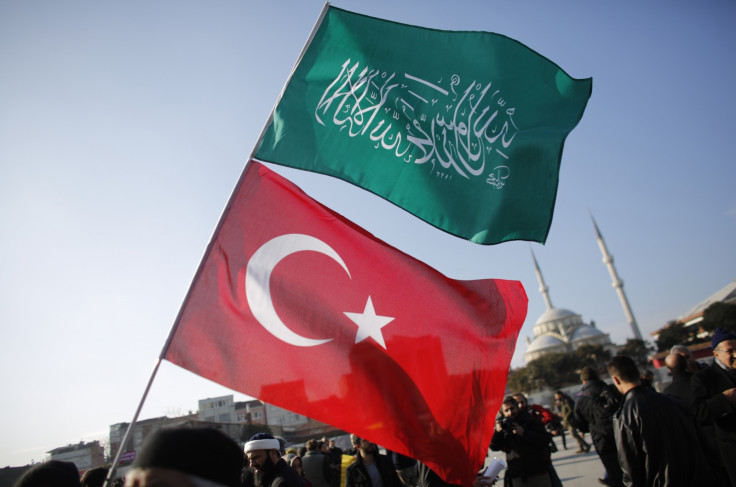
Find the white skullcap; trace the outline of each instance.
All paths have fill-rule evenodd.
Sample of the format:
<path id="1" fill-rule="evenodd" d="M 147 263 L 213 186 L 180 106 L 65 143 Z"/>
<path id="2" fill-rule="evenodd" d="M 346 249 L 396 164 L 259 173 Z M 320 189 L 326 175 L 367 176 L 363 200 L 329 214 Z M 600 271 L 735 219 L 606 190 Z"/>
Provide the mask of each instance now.
<path id="1" fill-rule="evenodd" d="M 280 449 L 280 442 L 276 439 L 257 439 L 246 442 L 244 451 L 247 453 L 251 451 L 260 450 L 269 450 L 273 449 L 278 450 Z"/>

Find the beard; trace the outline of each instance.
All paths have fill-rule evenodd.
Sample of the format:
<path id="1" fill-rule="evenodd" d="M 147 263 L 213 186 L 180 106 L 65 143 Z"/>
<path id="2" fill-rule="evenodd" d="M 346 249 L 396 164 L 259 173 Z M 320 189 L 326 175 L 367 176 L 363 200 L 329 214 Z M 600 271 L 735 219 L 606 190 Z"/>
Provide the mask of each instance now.
<path id="1" fill-rule="evenodd" d="M 254 465 L 254 482 L 256 487 L 270 487 L 264 483 L 268 481 L 275 469 L 275 464 L 269 455 L 267 456 L 262 466 L 257 468 Z"/>
<path id="2" fill-rule="evenodd" d="M 378 447 L 374 443 L 370 443 L 367 447 L 361 449 L 363 453 L 363 454 L 374 455 L 378 454 Z"/>

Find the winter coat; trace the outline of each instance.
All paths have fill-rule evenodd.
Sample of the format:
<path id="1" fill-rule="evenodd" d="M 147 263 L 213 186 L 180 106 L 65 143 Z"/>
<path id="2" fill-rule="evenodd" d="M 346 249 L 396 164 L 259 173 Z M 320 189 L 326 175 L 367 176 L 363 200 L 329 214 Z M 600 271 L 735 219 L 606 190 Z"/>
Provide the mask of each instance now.
<path id="1" fill-rule="evenodd" d="M 360 453 L 358 453 L 354 462 L 346 468 L 346 487 L 373 487 L 371 479 L 363 463 Z M 401 483 L 395 470 L 391 459 L 384 455 L 376 453 L 374 457 L 375 464 L 378 469 L 384 487 L 400 487 Z"/>
<path id="2" fill-rule="evenodd" d="M 263 483 L 261 487 L 303 487 L 303 482 L 295 470 L 288 465 L 286 463 L 281 457 L 276 464 L 272 472 L 263 479 Z"/>
<path id="3" fill-rule="evenodd" d="M 550 461 L 547 445 L 549 437 L 547 432 L 541 422 L 524 411 L 520 410 L 518 416 L 511 422 L 516 423 L 524 429 L 524 435 L 519 435 L 507 430 L 495 431 L 490 444 L 491 450 L 506 452 L 507 469 L 506 474 L 509 478 L 525 478 L 544 473 L 549 471 Z"/>
<path id="4" fill-rule="evenodd" d="M 658 393 L 649 387 L 640 384 L 627 392 L 621 409 L 613 416 L 613 426 L 619 461 L 623 472 L 623 485 L 634 487 L 688 487 L 698 485 L 713 485 L 709 476 L 711 472 L 704 451 L 701 446 L 699 434 L 694 418 L 682 402 L 669 396 Z"/>
<path id="5" fill-rule="evenodd" d="M 736 486 L 736 407 L 728 402 L 721 393 L 725 390 L 736 387 L 736 379 L 733 371 L 729 372 L 715 362 L 708 367 L 694 374 L 691 380 L 692 390 L 692 409 L 699 424 L 706 431 L 710 431 L 711 436 L 715 436 L 717 446 L 720 451 L 722 461 L 728 472 L 732 485 Z"/>
<path id="6" fill-rule="evenodd" d="M 613 433 L 612 416 L 618 408 L 620 400 L 620 395 L 614 387 L 598 379 L 594 379 L 586 382 L 582 388 L 581 395 L 575 405 L 574 417 L 579 429 L 584 432 L 590 432 L 592 440 L 599 455 L 616 454 L 616 446 Z"/>

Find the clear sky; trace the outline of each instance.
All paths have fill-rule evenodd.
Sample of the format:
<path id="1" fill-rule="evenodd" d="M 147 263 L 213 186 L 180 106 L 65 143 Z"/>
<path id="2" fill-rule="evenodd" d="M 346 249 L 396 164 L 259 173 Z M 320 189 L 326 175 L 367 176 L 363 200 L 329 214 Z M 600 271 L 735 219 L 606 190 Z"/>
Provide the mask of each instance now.
<path id="1" fill-rule="evenodd" d="M 0 383 L 2 387 L 0 465 L 23 465 L 59 446 L 106 436 L 110 423 L 129 422 L 222 210 L 324 3 L 314 0 L 257 2 L 168 0 L 112 2 L 36 0 L 32 1 L 0 1 Z M 554 219 L 546 245 L 515 242 L 482 247 L 445 234 L 372 195 L 332 178 L 272 166 L 319 200 L 395 246 L 456 279 L 500 278 L 521 280 L 529 296 L 529 310 L 513 363 L 522 366 L 527 337 L 545 308 L 534 273 L 530 249 L 536 254 L 555 306 L 573 310 L 621 343 L 632 335 L 597 246 L 589 212 L 594 215 L 608 245 L 642 333 L 647 336 L 736 278 L 736 161 L 732 153 L 736 131 L 736 2 L 667 0 L 604 2 L 577 1 L 345 1 L 333 2 L 338 7 L 401 22 L 443 29 L 493 31 L 512 37 L 543 54 L 576 78 L 593 77 L 593 92 L 585 114 L 565 145 Z M 232 392 L 164 362 L 140 418 L 196 411 L 198 399 Z"/>

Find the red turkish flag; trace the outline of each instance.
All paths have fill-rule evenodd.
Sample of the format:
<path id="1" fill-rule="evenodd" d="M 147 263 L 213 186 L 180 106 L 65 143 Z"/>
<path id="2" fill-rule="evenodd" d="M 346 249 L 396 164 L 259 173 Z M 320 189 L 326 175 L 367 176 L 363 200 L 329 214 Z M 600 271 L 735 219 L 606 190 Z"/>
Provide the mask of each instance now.
<path id="1" fill-rule="evenodd" d="M 210 380 L 272 404 L 334 426 L 421 461 L 450 483 L 470 485 L 485 458 L 505 386 L 510 362 L 527 309 L 527 297 L 520 282 L 500 280 L 455 281 L 381 241 L 353 223 L 310 198 L 297 187 L 257 162 L 251 162 L 231 201 L 173 329 L 164 358 Z"/>

